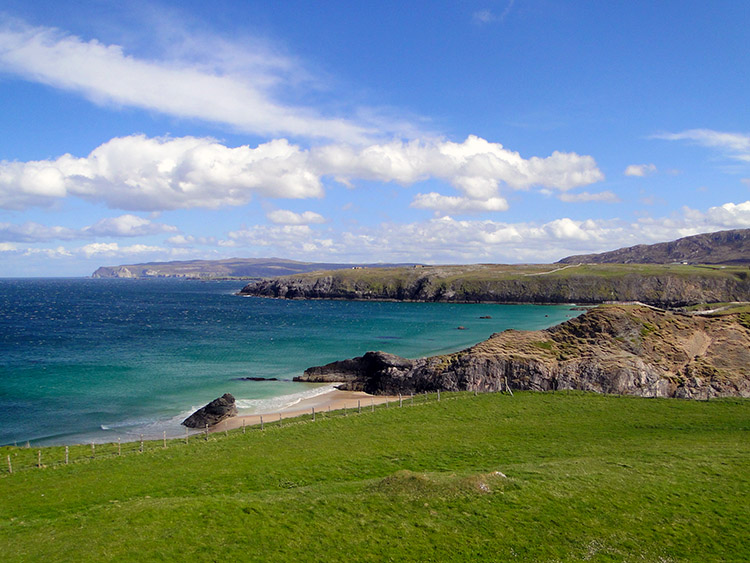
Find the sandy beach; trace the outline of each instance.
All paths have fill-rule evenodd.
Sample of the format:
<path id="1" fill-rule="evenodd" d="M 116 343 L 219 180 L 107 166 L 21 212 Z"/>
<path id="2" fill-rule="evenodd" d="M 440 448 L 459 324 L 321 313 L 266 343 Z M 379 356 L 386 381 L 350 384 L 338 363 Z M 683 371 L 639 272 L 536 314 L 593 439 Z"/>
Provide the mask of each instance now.
<path id="1" fill-rule="evenodd" d="M 311 414 L 314 407 L 316 413 L 345 409 L 356 409 L 359 403 L 363 410 L 370 409 L 372 405 L 382 404 L 386 402 L 398 402 L 398 396 L 374 396 L 364 392 L 346 391 L 336 389 L 301 401 L 289 407 L 272 412 L 247 415 L 241 415 L 227 419 L 213 427 L 209 432 L 216 432 L 240 428 L 244 425 L 248 426 L 260 424 L 261 415 L 264 422 L 273 422 L 279 420 L 279 415 L 283 419 L 296 417 L 305 414 Z"/>

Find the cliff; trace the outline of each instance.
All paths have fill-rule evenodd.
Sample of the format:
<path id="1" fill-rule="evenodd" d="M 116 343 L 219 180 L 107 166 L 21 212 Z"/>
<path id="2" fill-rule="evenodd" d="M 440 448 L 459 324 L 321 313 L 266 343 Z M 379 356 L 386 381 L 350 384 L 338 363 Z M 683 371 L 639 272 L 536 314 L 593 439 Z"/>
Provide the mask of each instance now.
<path id="1" fill-rule="evenodd" d="M 423 267 L 346 270 L 286 276 L 247 285 L 240 294 L 291 299 L 315 299 L 396 300 L 450 302 L 545 303 L 583 303 L 594 304 L 612 301 L 636 301 L 669 308 L 708 302 L 750 301 L 750 269 L 742 266 L 724 266 L 706 267 L 679 265 L 602 264 L 598 265 L 517 265 L 427 266 Z"/>
<path id="2" fill-rule="evenodd" d="M 529 332 L 510 330 L 496 334 L 480 344 L 453 354 L 410 360 L 379 352 L 369 352 L 361 357 L 308 369 L 297 381 L 342 381 L 343 388 L 377 394 L 390 394 L 441 390 L 497 391 L 505 388 L 542 391 L 571 389 L 648 397 L 704 398 L 730 396 L 750 397 L 750 312 L 732 313 L 716 317 L 671 313 L 640 305 L 604 305 L 550 329 Z"/>
<path id="3" fill-rule="evenodd" d="M 674 241 L 648 245 L 639 245 L 602 253 L 571 256 L 560 260 L 560 263 L 574 264 L 579 263 L 652 263 L 665 264 L 679 262 L 695 264 L 750 264 L 750 228 L 701 234 L 682 238 Z"/>

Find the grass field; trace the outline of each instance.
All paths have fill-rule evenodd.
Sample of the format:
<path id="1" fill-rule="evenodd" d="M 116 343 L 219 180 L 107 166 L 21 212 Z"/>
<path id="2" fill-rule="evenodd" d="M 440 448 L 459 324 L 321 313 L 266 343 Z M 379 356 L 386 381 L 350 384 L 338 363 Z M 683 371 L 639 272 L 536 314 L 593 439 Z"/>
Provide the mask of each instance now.
<path id="1" fill-rule="evenodd" d="M 517 393 L 513 395 L 465 393 L 420 397 L 415 406 L 391 407 L 288 423 L 211 436 L 204 440 L 147 443 L 143 454 L 134 443 L 121 456 L 100 446 L 93 461 L 85 447 L 75 449 L 75 462 L 35 469 L 37 449 L 0 448 L 3 463 L 10 454 L 18 470 L 0 477 L 0 557 L 4 561 L 112 560 L 281 561 L 750 561 L 750 401 L 737 399 L 703 402 L 592 395 L 577 393 Z M 62 448 L 43 449 L 44 460 L 61 460 Z"/>

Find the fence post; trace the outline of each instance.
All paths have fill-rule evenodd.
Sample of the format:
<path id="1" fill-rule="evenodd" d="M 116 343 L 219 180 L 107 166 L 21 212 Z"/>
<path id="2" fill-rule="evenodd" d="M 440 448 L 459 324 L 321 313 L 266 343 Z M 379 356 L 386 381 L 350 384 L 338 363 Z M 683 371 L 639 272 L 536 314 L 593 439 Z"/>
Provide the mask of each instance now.
<path id="1" fill-rule="evenodd" d="M 189 442 L 189 431 L 187 427 L 185 429 L 185 440 L 186 446 Z"/>
<path id="2" fill-rule="evenodd" d="M 205 441 L 209 440 L 208 439 L 208 425 L 206 422 L 205 427 Z"/>
<path id="3" fill-rule="evenodd" d="M 361 413 L 361 403 L 359 399 L 358 399 L 357 403 L 358 409 L 358 413 L 362 414 Z"/>
<path id="4" fill-rule="evenodd" d="M 164 429 L 163 434 L 163 448 L 165 449 L 167 448 L 166 437 L 166 432 Z"/>
<path id="5" fill-rule="evenodd" d="M 374 398 L 371 398 L 371 412 L 374 412 L 375 408 L 374 402 Z"/>
<path id="6" fill-rule="evenodd" d="M 228 422 L 229 421 L 225 420 L 225 436 L 228 436 Z"/>
<path id="7" fill-rule="evenodd" d="M 402 408 L 402 396 L 400 392 L 399 395 L 399 407 Z"/>
<path id="8" fill-rule="evenodd" d="M 411 404 L 413 407 L 414 403 L 414 395 L 412 391 L 411 396 Z"/>
<path id="9" fill-rule="evenodd" d="M 440 397 L 440 389 L 438 389 L 437 392 L 437 401 L 439 402 L 441 400 Z"/>
<path id="10" fill-rule="evenodd" d="M 121 454 L 121 439 L 122 438 L 118 437 L 118 456 L 122 455 Z"/>
<path id="11" fill-rule="evenodd" d="M 38 450 L 38 462 L 37 467 L 40 468 L 41 468 L 41 450 Z"/>
<path id="12" fill-rule="evenodd" d="M 246 428 L 245 419 L 243 418 L 242 420 L 243 424 L 242 429 L 244 435 L 246 432 Z"/>
<path id="13" fill-rule="evenodd" d="M 96 458 L 95 457 L 95 446 L 94 442 L 91 443 L 92 459 Z"/>
<path id="14" fill-rule="evenodd" d="M 283 414 L 279 413 L 279 427 L 282 427 L 283 424 L 282 419 L 282 415 Z"/>
<path id="15" fill-rule="evenodd" d="M 144 447 L 143 434 L 140 434 L 140 451 L 141 453 L 144 451 Z"/>
<path id="16" fill-rule="evenodd" d="M 14 473 L 13 472 L 12 470 L 11 457 L 10 455 L 7 455 L 8 469 L 10 474 Z"/>
<path id="17" fill-rule="evenodd" d="M 260 415 L 260 423 L 262 432 L 264 430 L 264 426 L 263 417 L 264 416 Z"/>
<path id="18" fill-rule="evenodd" d="M 312 408 L 312 420 L 314 423 L 315 419 L 315 410 L 313 406 Z"/>
<path id="19" fill-rule="evenodd" d="M 69 446 L 66 445 L 65 448 L 65 464 L 67 465 L 69 462 Z"/>

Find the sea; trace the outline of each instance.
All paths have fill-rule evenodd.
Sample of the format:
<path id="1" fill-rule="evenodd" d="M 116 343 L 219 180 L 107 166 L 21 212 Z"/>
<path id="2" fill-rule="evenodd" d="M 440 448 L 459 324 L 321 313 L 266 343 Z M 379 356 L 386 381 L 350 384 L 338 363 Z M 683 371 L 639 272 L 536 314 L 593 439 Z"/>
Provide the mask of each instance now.
<path id="1" fill-rule="evenodd" d="M 185 436 L 180 422 L 196 409 L 226 392 L 234 394 L 240 414 L 271 413 L 331 389 L 332 385 L 293 382 L 306 368 L 379 350 L 411 358 L 461 350 L 505 329 L 537 330 L 557 324 L 580 313 L 571 306 L 422 303 L 329 300 L 285 300 L 238 296 L 242 281 L 90 279 L 0 279 L 0 445 L 46 445 L 108 442 L 153 438 Z"/>

